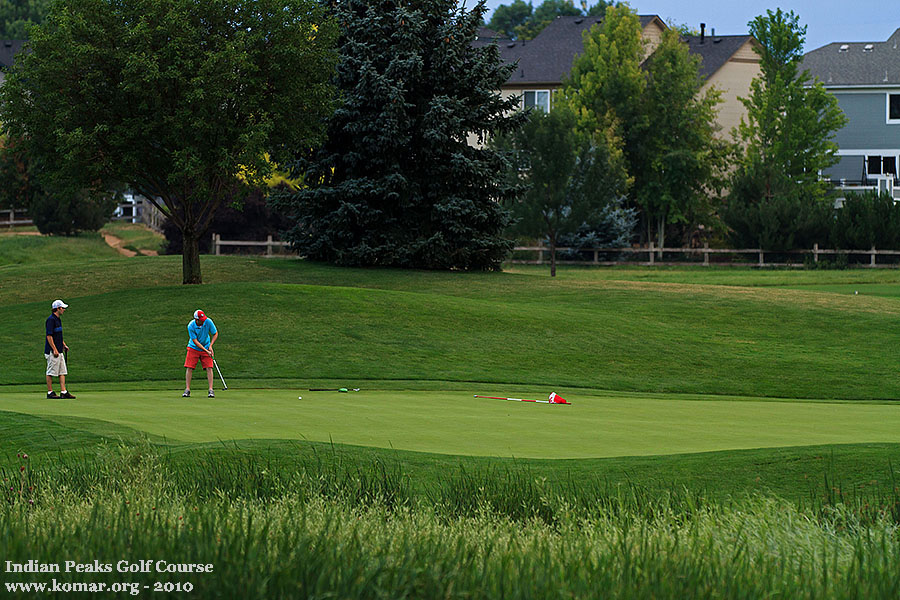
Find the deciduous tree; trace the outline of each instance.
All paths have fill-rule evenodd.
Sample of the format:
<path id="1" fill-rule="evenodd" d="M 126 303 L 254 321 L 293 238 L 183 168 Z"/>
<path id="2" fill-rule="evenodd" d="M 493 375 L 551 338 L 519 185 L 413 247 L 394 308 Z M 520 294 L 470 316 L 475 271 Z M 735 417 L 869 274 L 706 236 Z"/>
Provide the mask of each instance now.
<path id="1" fill-rule="evenodd" d="M 315 145 L 321 138 L 323 120 L 332 112 L 334 91 L 330 81 L 334 69 L 336 28 L 313 0 L 80 0 L 74 3 L 57 0 L 42 25 L 33 29 L 29 50 L 20 54 L 0 93 L 5 130 L 23 143 L 29 157 L 39 162 L 42 175 L 84 190 L 102 190 L 122 181 L 147 198 L 181 229 L 184 238 L 183 283 L 201 283 L 198 242 L 225 198 L 241 185 L 259 185 L 273 167 L 272 162 L 286 162 L 297 147 Z"/>
<path id="2" fill-rule="evenodd" d="M 824 197 L 829 184 L 820 180 L 819 172 L 837 162 L 837 146 L 833 140 L 833 134 L 847 122 L 833 94 L 828 93 L 820 81 L 812 81 L 808 72 L 800 70 L 807 27 L 799 25 L 799 16 L 776 9 L 749 22 L 750 32 L 759 43 L 755 49 L 760 57 L 760 75 L 751 82 L 750 97 L 741 99 L 747 109 L 747 118 L 739 125 L 739 133 L 746 145 L 746 151 L 735 177 L 731 202 L 752 202 L 782 194 L 797 198 L 816 200 Z"/>
<path id="3" fill-rule="evenodd" d="M 605 216 L 604 210 L 621 199 L 628 182 L 620 150 L 613 145 L 603 136 L 585 135 L 576 130 L 576 116 L 561 98 L 549 114 L 539 110 L 530 111 L 528 121 L 520 131 L 497 141 L 497 145 L 510 151 L 515 159 L 511 176 L 525 184 L 525 193 L 511 201 L 510 206 L 515 222 L 511 231 L 523 236 L 548 238 L 551 257 L 551 277 L 556 275 L 557 244 L 561 236 L 573 234 L 582 226 L 589 231 L 597 228 Z"/>

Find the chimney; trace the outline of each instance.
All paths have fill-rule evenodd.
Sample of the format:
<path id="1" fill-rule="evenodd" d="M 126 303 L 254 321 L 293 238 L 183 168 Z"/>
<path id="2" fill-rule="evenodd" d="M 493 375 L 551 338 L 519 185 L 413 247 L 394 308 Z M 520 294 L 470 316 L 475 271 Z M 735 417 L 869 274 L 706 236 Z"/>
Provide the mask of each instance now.
<path id="1" fill-rule="evenodd" d="M 700 44 L 704 44 L 705 34 L 705 28 L 706 24 L 701 22 L 700 27 Z"/>

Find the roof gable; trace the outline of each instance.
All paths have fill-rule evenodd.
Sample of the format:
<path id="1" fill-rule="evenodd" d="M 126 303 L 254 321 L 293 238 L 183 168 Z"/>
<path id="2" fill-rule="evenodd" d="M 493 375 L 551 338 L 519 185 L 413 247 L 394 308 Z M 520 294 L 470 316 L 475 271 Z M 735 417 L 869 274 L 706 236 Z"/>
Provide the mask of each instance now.
<path id="1" fill-rule="evenodd" d="M 558 86 L 570 71 L 575 57 L 584 52 L 583 35 L 591 27 L 602 22 L 600 17 L 565 16 L 556 18 L 533 40 L 524 41 L 498 40 L 501 56 L 507 63 L 517 63 L 517 68 L 508 80 L 507 85 L 545 85 L 549 87 Z M 702 44 L 698 35 L 685 38 L 691 52 L 701 57 L 701 75 L 705 80 L 718 71 L 746 44 L 754 40 L 751 35 L 734 35 L 730 36 L 705 36 Z M 639 19 L 644 37 L 654 37 L 658 32 L 669 29 L 657 15 L 640 15 Z"/>
<path id="2" fill-rule="evenodd" d="M 699 74 L 704 80 L 708 79 L 717 72 L 746 44 L 755 42 L 751 35 L 728 35 L 726 36 L 682 36 L 691 54 L 697 55 L 701 58 L 701 62 Z"/>
<path id="3" fill-rule="evenodd" d="M 575 16 L 560 16 L 547 25 L 533 40 L 519 41 L 506 40 L 500 43 L 501 58 L 510 63 L 517 62 L 517 68 L 508 81 L 508 85 L 525 84 L 537 84 L 558 85 L 571 69 L 575 57 L 584 51 L 583 34 L 591 27 L 602 22 L 601 17 Z M 639 16 L 642 31 L 646 31 L 652 26 L 663 30 L 667 27 L 658 16 L 654 15 Z"/>

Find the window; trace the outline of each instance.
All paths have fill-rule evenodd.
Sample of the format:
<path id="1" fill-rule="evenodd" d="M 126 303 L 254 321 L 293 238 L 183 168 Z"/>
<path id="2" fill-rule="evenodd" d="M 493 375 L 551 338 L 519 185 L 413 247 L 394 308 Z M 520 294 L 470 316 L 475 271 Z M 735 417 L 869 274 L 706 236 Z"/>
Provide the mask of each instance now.
<path id="1" fill-rule="evenodd" d="M 888 122 L 896 121 L 896 122 L 900 123 L 900 94 L 888 94 Z"/>
<path id="2" fill-rule="evenodd" d="M 536 108 L 549 112 L 550 108 L 550 90 L 530 90 L 523 93 L 523 106 L 525 109 Z"/>
<path id="3" fill-rule="evenodd" d="M 870 155 L 866 157 L 866 176 L 881 175 L 892 175 L 895 179 L 897 176 L 897 156 L 890 156 Z"/>
<path id="4" fill-rule="evenodd" d="M 868 156 L 866 162 L 867 171 L 867 175 L 879 175 L 883 172 L 881 171 L 882 165 L 882 157 L 878 156 Z"/>

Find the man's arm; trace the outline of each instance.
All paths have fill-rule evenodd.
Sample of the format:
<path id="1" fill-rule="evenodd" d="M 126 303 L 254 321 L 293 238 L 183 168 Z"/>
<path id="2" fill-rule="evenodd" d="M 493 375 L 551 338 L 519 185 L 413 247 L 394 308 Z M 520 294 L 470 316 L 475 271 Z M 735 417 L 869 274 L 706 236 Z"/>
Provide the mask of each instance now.
<path id="1" fill-rule="evenodd" d="M 213 355 L 213 345 L 218 337 L 218 333 L 217 332 L 212 335 L 212 337 L 209 346 L 209 351 L 210 355 Z"/>
<path id="2" fill-rule="evenodd" d="M 54 357 L 55 357 L 59 356 L 59 352 L 55 345 L 52 335 L 46 335 L 47 339 L 52 350 L 52 353 Z"/>
<path id="3" fill-rule="evenodd" d="M 209 348 L 204 347 L 197 338 L 192 338 L 192 340 L 191 340 L 196 346 L 200 348 L 207 353 L 211 355 L 212 355 L 212 341 L 210 344 Z M 213 338 L 213 342 L 214 340 L 216 338 Z"/>

